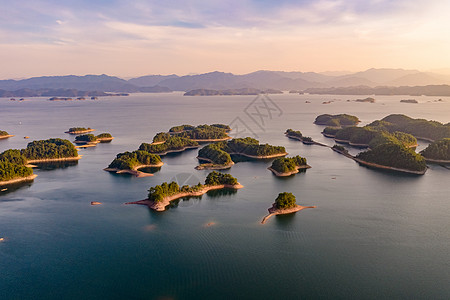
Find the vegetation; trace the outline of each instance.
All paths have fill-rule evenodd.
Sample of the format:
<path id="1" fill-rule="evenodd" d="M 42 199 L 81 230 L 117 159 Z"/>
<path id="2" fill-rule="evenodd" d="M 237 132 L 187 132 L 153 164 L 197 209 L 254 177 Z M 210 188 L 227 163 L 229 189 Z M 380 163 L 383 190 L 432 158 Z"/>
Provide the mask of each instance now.
<path id="1" fill-rule="evenodd" d="M 121 170 L 131 170 L 141 165 L 156 165 L 161 163 L 161 158 L 157 155 L 149 153 L 145 151 L 138 150 L 133 152 L 126 152 L 117 154 L 116 158 L 111 162 L 108 168 L 115 168 Z"/>
<path id="2" fill-rule="evenodd" d="M 220 128 L 223 129 L 228 132 L 229 131 L 231 131 L 231 127 L 229 125 L 221 124 L 213 124 L 209 126 Z"/>
<path id="3" fill-rule="evenodd" d="M 9 135 L 9 133 L 5 131 L 0 130 L 0 136 L 5 136 Z"/>
<path id="4" fill-rule="evenodd" d="M 314 142 L 312 138 L 310 137 L 303 137 L 302 140 L 304 143 L 313 143 Z"/>
<path id="5" fill-rule="evenodd" d="M 30 168 L 25 166 L 27 159 L 21 154 L 20 150 L 15 150 L 9 149 L 11 150 L 7 150 L 0 154 L 0 181 L 6 181 L 18 178 L 25 177 L 29 176 L 33 174 L 33 170 Z"/>
<path id="6" fill-rule="evenodd" d="M 306 158 L 305 158 L 298 156 L 297 156 L 289 158 L 287 157 L 282 157 L 275 159 L 272 163 L 271 168 L 276 171 L 282 173 L 287 173 L 295 171 L 300 167 L 302 166 L 306 166 L 307 164 Z"/>
<path id="7" fill-rule="evenodd" d="M 91 143 L 97 141 L 97 139 L 99 138 L 92 134 L 86 134 L 77 136 L 76 135 L 75 142 L 82 142 Z"/>
<path id="8" fill-rule="evenodd" d="M 226 143 L 224 142 L 220 142 L 216 143 L 210 144 L 206 146 L 199 150 L 198 156 L 202 158 L 206 158 L 210 160 L 215 164 L 220 165 L 227 165 L 233 162 L 231 158 L 230 154 L 225 151 L 224 150 Z"/>
<path id="9" fill-rule="evenodd" d="M 302 139 L 303 136 L 301 132 L 299 131 L 295 131 L 291 129 L 287 129 L 285 133 L 288 137 L 293 137 L 297 138 Z"/>
<path id="10" fill-rule="evenodd" d="M 233 185 L 237 184 L 237 179 L 229 174 L 224 174 L 216 172 L 211 172 L 207 177 L 205 181 L 205 185 L 198 183 L 197 185 L 191 186 L 185 185 L 181 187 L 175 182 L 168 183 L 166 182 L 151 188 L 148 191 L 148 199 L 155 202 L 163 202 L 164 198 L 172 196 L 181 193 L 185 193 L 196 192 L 200 191 L 207 186 L 211 186 L 227 184 L 228 185 Z"/>
<path id="11" fill-rule="evenodd" d="M 102 133 L 96 136 L 98 139 L 107 138 L 112 138 L 112 135 L 109 133 Z"/>
<path id="12" fill-rule="evenodd" d="M 168 133 L 164 132 L 160 132 L 155 135 L 153 139 L 153 143 L 157 143 L 164 142 L 170 138 L 172 136 Z"/>
<path id="13" fill-rule="evenodd" d="M 198 143 L 195 141 L 186 138 L 175 136 L 170 136 L 164 143 L 160 144 L 154 144 L 142 143 L 139 148 L 139 150 L 148 151 L 146 152 L 153 153 L 164 153 L 170 151 L 174 151 L 183 149 L 187 147 L 197 147 Z"/>
<path id="14" fill-rule="evenodd" d="M 316 118 L 314 123 L 320 125 L 335 126 L 333 127 L 350 126 L 356 125 L 361 121 L 355 116 L 344 114 L 333 115 L 327 114 L 323 114 L 316 117 Z"/>
<path id="15" fill-rule="evenodd" d="M 173 133 L 177 133 L 179 132 L 191 130 L 195 129 L 195 126 L 189 125 L 178 125 L 180 126 L 175 126 L 169 129 L 169 132 Z"/>
<path id="16" fill-rule="evenodd" d="M 342 130 L 342 128 L 341 127 L 327 126 L 329 127 L 325 127 L 322 133 L 326 135 L 332 136 L 334 137 L 338 131 Z"/>
<path id="17" fill-rule="evenodd" d="M 27 148 L 21 150 L 22 155 L 23 155 L 29 160 L 49 159 L 62 158 L 77 157 L 78 153 L 75 147 L 69 140 L 57 138 L 53 138 L 46 140 L 39 140 L 28 143 Z"/>
<path id="18" fill-rule="evenodd" d="M 198 126 L 191 130 L 186 130 L 176 134 L 176 136 L 182 137 L 190 139 L 206 140 L 211 139 L 223 139 L 228 137 L 227 132 L 226 134 L 226 129 L 208 125 L 204 124 L 206 125 L 202 125 Z"/>
<path id="19" fill-rule="evenodd" d="M 405 146 L 406 147 L 413 147 L 417 145 L 417 139 L 413 136 L 409 134 L 401 132 L 397 132 L 389 133 L 384 131 L 380 131 L 369 143 L 369 147 L 372 148 L 376 147 L 378 145 L 388 143 L 395 143 L 399 142 Z"/>
<path id="20" fill-rule="evenodd" d="M 450 161 L 450 138 L 446 138 L 432 143 L 425 149 L 420 152 L 426 159 L 428 159 Z"/>
<path id="21" fill-rule="evenodd" d="M 84 128 L 86 127 L 73 127 L 69 129 L 68 132 L 78 132 L 90 130 L 92 129 L 90 127 Z"/>
<path id="22" fill-rule="evenodd" d="M 279 194 L 275 200 L 275 204 L 277 209 L 287 209 L 296 207 L 296 200 L 295 196 L 291 193 L 287 192 L 282 192 L 284 193 L 279 193 Z"/>
<path id="23" fill-rule="evenodd" d="M 426 170 L 426 164 L 425 160 L 422 156 L 411 149 L 406 147 L 398 142 L 394 143 L 390 142 L 392 143 L 387 143 L 376 146 L 370 150 L 363 152 L 359 153 L 355 158 L 371 163 L 373 163 L 385 166 L 414 171 L 422 171 Z"/>
<path id="24" fill-rule="evenodd" d="M 348 154 L 348 150 L 344 147 L 340 145 L 335 144 L 332 148 L 333 149 L 338 151 L 339 152 L 346 154 Z"/>

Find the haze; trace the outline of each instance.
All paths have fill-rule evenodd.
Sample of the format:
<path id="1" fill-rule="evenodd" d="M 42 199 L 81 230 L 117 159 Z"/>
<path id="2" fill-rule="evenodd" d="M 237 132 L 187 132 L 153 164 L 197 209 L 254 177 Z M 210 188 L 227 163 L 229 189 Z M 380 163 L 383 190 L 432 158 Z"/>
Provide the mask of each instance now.
<path id="1" fill-rule="evenodd" d="M 213 1 L 135 1 L 113 0 L 90 1 L 86 0 L 72 1 L 41 0 L 33 1 L 12 1 L 0 0 L 2 11 L 0 19 L 0 79 L 19 78 L 45 75 L 88 74 L 106 74 L 124 77 L 151 74 L 175 74 L 202 73 L 216 70 L 241 74 L 263 69 L 293 71 L 335 71 L 339 70 L 358 71 L 370 68 L 400 68 L 425 70 L 450 68 L 450 35 L 449 2 L 436 0 L 424 1 L 413 0 L 319 1 L 308 0 L 296 1 L 289 0 L 265 1 L 247 0 Z"/>

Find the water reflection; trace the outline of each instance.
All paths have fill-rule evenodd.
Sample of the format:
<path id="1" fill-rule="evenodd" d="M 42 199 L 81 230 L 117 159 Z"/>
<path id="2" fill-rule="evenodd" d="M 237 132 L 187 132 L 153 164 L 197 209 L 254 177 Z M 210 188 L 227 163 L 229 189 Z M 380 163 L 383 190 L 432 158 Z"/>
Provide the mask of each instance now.
<path id="1" fill-rule="evenodd" d="M 27 181 L 25 182 L 21 182 L 12 184 L 5 186 L 0 186 L 0 197 L 7 194 L 11 193 L 18 190 L 19 189 L 27 187 L 28 188 L 32 186 L 33 185 L 33 181 Z"/>
<path id="2" fill-rule="evenodd" d="M 74 161 L 68 161 L 52 162 L 38 163 L 34 163 L 37 167 L 37 169 L 44 171 L 49 171 L 62 168 L 62 169 L 78 165 L 78 160 Z"/>

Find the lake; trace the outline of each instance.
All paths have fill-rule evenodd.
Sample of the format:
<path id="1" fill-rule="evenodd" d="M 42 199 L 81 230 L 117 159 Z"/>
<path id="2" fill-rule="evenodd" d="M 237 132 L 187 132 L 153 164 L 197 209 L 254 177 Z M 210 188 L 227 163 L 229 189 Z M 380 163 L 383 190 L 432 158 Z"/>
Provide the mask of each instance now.
<path id="1" fill-rule="evenodd" d="M 285 137 L 283 132 L 290 127 L 322 143 L 333 145 L 333 140 L 321 136 L 322 127 L 312 123 L 318 114 L 346 113 L 358 116 L 364 125 L 393 113 L 401 113 L 416 118 L 450 122 L 450 97 L 415 97 L 419 104 L 400 103 L 406 96 L 376 96 L 376 104 L 347 102 L 364 96 L 282 94 L 266 97 L 242 96 L 211 96 L 185 97 L 180 93 L 165 94 L 133 94 L 128 97 L 105 97 L 98 100 L 52 102 L 40 97 L 19 103 L 0 98 L 0 128 L 16 136 L 0 142 L 0 150 L 25 148 L 29 141 L 57 137 L 74 141 L 74 137 L 63 132 L 77 126 L 96 128 L 95 133 L 110 132 L 115 138 L 112 142 L 78 151 L 84 157 L 76 164 L 37 167 L 35 181 L 0 193 L 0 255 L 0 294 L 2 299 L 312 299 L 448 299 L 450 295 L 450 232 L 449 169 L 432 164 L 424 176 L 413 176 L 368 169 L 325 147 L 309 146 Z M 271 161 L 242 161 L 226 171 L 236 177 L 244 188 L 234 192 L 222 191 L 174 203 L 166 212 L 156 213 L 144 206 L 123 204 L 146 198 L 149 187 L 171 180 L 191 184 L 204 180 L 209 171 L 197 171 L 197 149 L 163 157 L 164 166 L 153 177 L 137 178 L 103 171 L 119 152 L 136 150 L 142 142 L 150 142 L 155 134 L 181 124 L 199 124 L 225 123 L 235 125 L 232 135 L 257 137 L 261 143 L 285 146 L 289 154 L 306 157 L 311 169 L 287 178 L 277 178 L 267 169 Z M 290 215 L 272 217 L 265 225 L 259 224 L 279 192 L 292 192 L 300 205 L 318 206 Z M 103 205 L 91 206 L 90 201 L 100 201 Z M 428 145 L 420 140 L 419 151 Z"/>

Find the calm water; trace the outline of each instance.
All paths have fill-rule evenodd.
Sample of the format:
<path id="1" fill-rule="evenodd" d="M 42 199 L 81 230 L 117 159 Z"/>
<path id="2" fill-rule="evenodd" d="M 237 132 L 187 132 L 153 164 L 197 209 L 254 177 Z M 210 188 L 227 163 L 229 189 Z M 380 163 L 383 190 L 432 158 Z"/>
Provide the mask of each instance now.
<path id="1" fill-rule="evenodd" d="M 0 141 L 0 152 L 10 148 L 23 148 L 30 140 L 57 137 L 74 139 L 62 132 L 73 126 L 87 126 L 97 129 L 97 133 L 110 132 L 115 137 L 114 142 L 79 151 L 84 157 L 78 164 L 56 168 L 48 166 L 34 170 L 38 176 L 34 183 L 0 194 L 0 236 L 6 239 L 0 243 L 0 299 L 335 299 L 377 299 L 384 298 L 423 299 L 448 299 L 450 295 L 450 231 L 449 170 L 433 164 L 425 175 L 419 177 L 387 173 L 365 168 L 327 148 L 308 146 L 286 138 L 282 133 L 290 127 L 329 145 L 334 143 L 320 134 L 322 127 L 312 124 L 316 115 L 324 113 L 349 113 L 359 116 L 363 125 L 392 113 L 399 113 L 448 123 L 450 119 L 450 98 L 443 98 L 444 103 L 434 103 L 435 97 L 416 97 L 420 104 L 399 103 L 404 97 L 378 96 L 375 104 L 346 102 L 356 96 L 271 95 L 281 112 L 273 111 L 271 117 L 249 119 L 244 110 L 253 100 L 254 96 L 188 97 L 175 94 L 139 94 L 128 97 L 103 98 L 99 101 L 52 102 L 40 98 L 19 103 L 0 98 L 0 129 L 15 134 L 14 138 Z M 280 179 L 267 170 L 270 162 L 239 162 L 228 171 L 246 187 L 236 192 L 220 192 L 180 202 L 164 213 L 155 213 L 143 206 L 132 205 L 124 206 L 124 202 L 145 199 L 148 187 L 176 178 L 180 182 L 195 183 L 204 179 L 208 171 L 195 171 L 197 150 L 162 158 L 165 164 L 153 177 L 137 178 L 112 174 L 103 171 L 118 152 L 136 150 L 142 141 L 149 142 L 154 134 L 179 124 L 231 123 L 238 116 L 262 142 L 285 146 L 289 153 L 306 157 L 312 168 L 296 176 Z M 284 191 L 294 192 L 299 204 L 318 206 L 293 215 L 273 217 L 264 226 L 259 223 L 278 194 Z M 103 205 L 91 206 L 89 201 L 101 201 Z M 333 99 L 331 105 L 321 103 Z"/>

